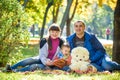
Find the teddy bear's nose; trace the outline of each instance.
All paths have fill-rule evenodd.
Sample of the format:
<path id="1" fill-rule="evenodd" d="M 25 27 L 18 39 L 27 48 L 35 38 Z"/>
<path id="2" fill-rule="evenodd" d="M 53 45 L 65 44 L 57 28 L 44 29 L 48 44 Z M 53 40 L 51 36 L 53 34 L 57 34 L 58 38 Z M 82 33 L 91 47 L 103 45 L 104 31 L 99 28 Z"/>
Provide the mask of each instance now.
<path id="1" fill-rule="evenodd" d="M 79 60 L 82 61 L 82 59 Z"/>

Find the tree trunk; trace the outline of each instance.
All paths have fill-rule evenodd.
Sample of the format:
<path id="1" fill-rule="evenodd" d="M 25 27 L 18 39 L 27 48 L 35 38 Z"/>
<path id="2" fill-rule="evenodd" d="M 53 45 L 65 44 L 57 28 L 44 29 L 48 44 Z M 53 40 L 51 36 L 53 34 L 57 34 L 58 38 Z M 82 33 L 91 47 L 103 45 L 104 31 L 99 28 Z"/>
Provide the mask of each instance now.
<path id="1" fill-rule="evenodd" d="M 65 12 L 63 16 L 62 21 L 60 25 L 62 32 L 61 30 L 61 34 L 62 34 L 65 23 L 67 19 L 67 18 L 70 8 L 71 5 L 73 0 L 67 0 L 67 6 Z"/>
<path id="2" fill-rule="evenodd" d="M 71 21 L 73 18 L 75 14 L 77 8 L 77 5 L 78 5 L 78 0 L 76 0 L 75 6 L 74 6 L 74 9 L 71 17 L 69 17 L 70 12 L 68 13 L 68 16 L 66 21 L 66 32 L 68 37 L 70 35 L 70 23 L 71 23 Z M 72 4 L 71 4 L 72 5 Z M 70 11 L 70 10 L 69 11 Z"/>
<path id="3" fill-rule="evenodd" d="M 53 23 L 56 23 L 57 21 L 57 19 L 59 11 L 60 4 L 57 5 L 59 6 L 53 6 Z M 57 7 L 57 8 L 56 9 L 56 7 Z"/>
<path id="4" fill-rule="evenodd" d="M 71 21 L 72 20 L 68 19 L 66 25 L 66 33 L 68 37 L 70 34 L 70 25 Z"/>
<path id="5" fill-rule="evenodd" d="M 45 11 L 43 22 L 41 31 L 40 35 L 40 39 L 43 38 L 44 31 L 46 20 L 47 14 L 49 9 L 52 5 L 52 3 L 48 3 L 48 4 Z"/>
<path id="6" fill-rule="evenodd" d="M 120 0 L 117 0 L 117 3 L 114 14 L 114 31 L 113 38 L 114 36 L 113 41 L 113 60 L 119 63 L 120 63 Z"/>

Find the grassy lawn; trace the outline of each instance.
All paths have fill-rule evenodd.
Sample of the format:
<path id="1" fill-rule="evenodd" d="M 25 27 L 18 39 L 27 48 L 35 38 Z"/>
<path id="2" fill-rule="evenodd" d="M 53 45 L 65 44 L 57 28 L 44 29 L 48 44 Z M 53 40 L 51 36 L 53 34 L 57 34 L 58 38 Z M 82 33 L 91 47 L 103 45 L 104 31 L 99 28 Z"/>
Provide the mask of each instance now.
<path id="1" fill-rule="evenodd" d="M 65 74 L 67 75 L 63 74 L 58 74 L 60 75 L 54 74 L 45 74 L 40 72 L 42 71 L 35 71 L 37 72 L 32 73 L 34 72 L 27 73 L 29 74 L 19 73 L 2 73 L 1 71 L 0 76 L 0 80 L 120 80 L 120 73 L 116 72 L 111 74 L 88 74 L 80 75 L 73 73 L 75 74 Z"/>
<path id="2" fill-rule="evenodd" d="M 114 72 L 110 74 L 101 73 L 89 74 L 83 74 L 83 75 L 72 73 L 67 74 L 63 73 L 59 74 L 55 73 L 57 74 L 48 74 L 44 73 L 40 70 L 37 70 L 39 71 L 24 73 L 19 73 L 21 72 L 17 73 L 11 73 L 13 72 L 9 73 L 6 73 L 0 72 L 0 80 L 120 80 L 120 72 Z M 22 49 L 23 57 L 23 59 L 29 57 L 33 56 L 38 55 L 39 47 L 39 45 L 29 45 L 29 46 Z"/>
<path id="3" fill-rule="evenodd" d="M 37 45 L 29 45 L 23 48 L 22 51 L 24 58 L 31 57 L 39 55 L 39 44 L 35 44 Z"/>

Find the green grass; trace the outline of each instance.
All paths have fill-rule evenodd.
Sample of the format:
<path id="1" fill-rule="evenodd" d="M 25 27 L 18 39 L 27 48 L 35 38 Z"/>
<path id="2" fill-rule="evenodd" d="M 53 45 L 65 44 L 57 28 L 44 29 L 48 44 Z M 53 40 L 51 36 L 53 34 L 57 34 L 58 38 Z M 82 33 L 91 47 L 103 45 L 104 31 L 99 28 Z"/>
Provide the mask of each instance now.
<path id="1" fill-rule="evenodd" d="M 35 44 L 37 45 L 29 45 L 21 49 L 23 50 L 21 51 L 23 54 L 24 58 L 29 57 L 31 57 L 39 55 L 39 44 Z"/>
<path id="2" fill-rule="evenodd" d="M 104 74 L 100 73 L 92 74 L 84 74 L 82 75 L 73 73 L 69 74 L 58 74 L 60 75 L 54 74 L 46 74 L 41 72 L 43 71 L 37 70 L 39 71 L 32 72 L 26 73 L 28 74 L 22 73 L 11 73 L 13 72 L 9 73 L 6 73 L 0 72 L 0 80 L 120 80 L 120 72 L 114 72 L 111 74 Z M 39 50 L 39 45 L 30 45 L 21 49 L 23 50 L 21 51 L 23 54 L 23 59 L 29 57 L 35 56 L 39 54 L 38 52 Z"/>
<path id="3" fill-rule="evenodd" d="M 60 75 L 52 74 L 44 74 L 39 71 L 37 71 L 33 73 L 34 72 L 32 72 L 28 74 L 20 73 L 2 73 L 1 71 L 0 76 L 0 80 L 120 80 L 120 73 L 116 72 L 117 73 L 107 74 L 86 74 L 82 75 L 74 74 L 65 74 L 67 75 L 63 74 L 58 74 Z"/>

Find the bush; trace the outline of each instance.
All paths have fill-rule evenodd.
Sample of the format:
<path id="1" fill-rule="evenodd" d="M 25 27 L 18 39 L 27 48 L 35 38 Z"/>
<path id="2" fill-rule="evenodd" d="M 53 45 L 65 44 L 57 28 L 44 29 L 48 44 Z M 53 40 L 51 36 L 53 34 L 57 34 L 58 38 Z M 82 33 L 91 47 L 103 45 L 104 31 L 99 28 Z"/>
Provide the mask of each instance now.
<path id="1" fill-rule="evenodd" d="M 29 34 L 27 28 L 25 27 L 27 19 L 21 5 L 20 6 L 19 2 L 16 1 L 18 0 L 0 0 L 0 12 L 1 10 L 0 15 L 0 66 L 4 66 L 7 62 L 9 59 L 11 53 L 15 53 L 14 54 L 18 52 L 21 46 L 21 42 L 23 42 L 23 41 L 27 42 L 29 38 L 28 36 Z"/>

